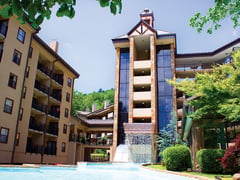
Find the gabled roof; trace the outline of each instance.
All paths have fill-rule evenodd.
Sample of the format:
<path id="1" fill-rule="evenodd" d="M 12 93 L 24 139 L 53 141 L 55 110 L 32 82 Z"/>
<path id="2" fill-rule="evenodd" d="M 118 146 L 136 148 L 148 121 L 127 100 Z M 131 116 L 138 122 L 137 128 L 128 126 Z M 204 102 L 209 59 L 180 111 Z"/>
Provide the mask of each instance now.
<path id="1" fill-rule="evenodd" d="M 135 31 L 137 31 L 140 35 L 144 34 L 147 30 L 151 31 L 151 32 L 156 34 L 157 36 L 157 31 L 143 20 L 140 20 L 139 23 L 138 23 L 126 34 L 129 36 Z M 138 31 L 138 27 L 141 27 L 141 32 Z M 142 27 L 146 27 L 145 29 Z"/>
<path id="2" fill-rule="evenodd" d="M 161 30 L 157 30 L 152 27 L 143 20 L 140 20 L 139 23 L 136 24 L 127 34 L 121 35 L 113 39 L 112 40 L 113 43 L 118 42 L 129 42 L 129 37 L 132 33 L 138 29 L 138 27 L 142 25 L 143 26 L 146 28 L 145 31 L 139 32 L 139 35 L 144 34 L 144 33 L 146 30 L 146 29 L 156 34 L 157 38 L 159 37 L 173 35 L 175 36 L 175 33 L 167 31 Z"/>

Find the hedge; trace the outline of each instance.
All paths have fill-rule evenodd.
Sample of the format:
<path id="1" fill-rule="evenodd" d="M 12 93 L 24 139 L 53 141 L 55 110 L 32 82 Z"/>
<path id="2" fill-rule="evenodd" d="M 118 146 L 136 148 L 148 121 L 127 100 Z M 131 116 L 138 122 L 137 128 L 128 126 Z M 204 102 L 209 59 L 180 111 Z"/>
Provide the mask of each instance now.
<path id="1" fill-rule="evenodd" d="M 223 156 L 225 151 L 220 149 L 202 149 L 198 151 L 196 155 L 197 156 L 197 160 L 199 164 L 199 167 L 203 173 L 222 173 L 223 169 L 221 163 L 221 159 Z"/>
<path id="2" fill-rule="evenodd" d="M 167 170 L 178 171 L 185 171 L 189 168 L 192 168 L 192 163 L 191 158 L 190 151 L 188 147 L 183 145 L 176 145 L 174 146 L 166 148 L 166 149 L 162 152 L 163 160 Z"/>

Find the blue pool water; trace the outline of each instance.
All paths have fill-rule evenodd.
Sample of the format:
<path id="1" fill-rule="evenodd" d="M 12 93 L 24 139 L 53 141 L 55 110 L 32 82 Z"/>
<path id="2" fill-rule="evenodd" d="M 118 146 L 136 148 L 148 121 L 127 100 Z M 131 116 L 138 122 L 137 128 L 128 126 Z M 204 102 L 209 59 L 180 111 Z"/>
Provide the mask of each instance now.
<path id="1" fill-rule="evenodd" d="M 42 166 L 39 168 L 16 168 L 0 167 L 0 180 L 177 180 L 194 180 L 194 178 L 189 178 L 187 177 L 174 175 L 150 170 L 139 167 L 139 165 L 119 164 L 112 164 L 108 165 L 104 164 L 86 164 L 76 167 L 62 167 L 46 166 Z"/>

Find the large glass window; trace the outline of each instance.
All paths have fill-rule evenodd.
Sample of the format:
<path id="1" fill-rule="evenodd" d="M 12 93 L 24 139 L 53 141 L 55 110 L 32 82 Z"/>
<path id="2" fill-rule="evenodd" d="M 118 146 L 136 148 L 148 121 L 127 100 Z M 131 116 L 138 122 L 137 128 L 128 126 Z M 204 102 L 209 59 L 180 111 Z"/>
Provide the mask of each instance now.
<path id="1" fill-rule="evenodd" d="M 167 126 L 167 125 L 170 121 L 171 117 L 171 112 L 173 107 L 172 96 L 172 88 L 166 81 L 167 79 L 171 79 L 172 77 L 171 59 L 171 55 L 170 46 L 158 46 L 157 49 L 157 61 L 158 81 L 158 118 L 159 130 L 160 130 Z"/>
<path id="2" fill-rule="evenodd" d="M 0 143 L 7 143 L 8 141 L 9 129 L 7 128 L 1 127 L 0 130 Z"/>
<path id="3" fill-rule="evenodd" d="M 129 92 L 129 60 L 130 62 L 129 53 L 129 49 L 127 48 L 123 48 L 125 49 L 121 49 L 120 54 L 120 72 L 119 77 L 120 75 L 119 90 L 119 107 L 118 126 L 118 144 L 124 144 L 125 140 L 125 137 L 123 123 L 128 122 L 128 106 L 129 100 L 128 102 Z"/>

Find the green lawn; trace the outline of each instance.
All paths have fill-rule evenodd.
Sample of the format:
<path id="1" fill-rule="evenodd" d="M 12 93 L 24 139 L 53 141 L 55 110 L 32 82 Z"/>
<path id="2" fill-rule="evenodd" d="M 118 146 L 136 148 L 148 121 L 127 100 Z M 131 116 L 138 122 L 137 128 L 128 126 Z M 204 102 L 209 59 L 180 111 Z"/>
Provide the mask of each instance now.
<path id="1" fill-rule="evenodd" d="M 182 172 L 180 173 L 186 174 L 190 174 L 194 175 L 201 176 L 213 179 L 215 179 L 215 175 L 216 176 L 222 177 L 222 180 L 232 180 L 232 176 L 231 175 L 215 174 L 211 174 L 196 172 Z M 154 164 L 152 165 L 145 166 L 147 167 L 156 169 L 165 170 L 166 170 L 166 167 L 165 166 L 156 164 L 155 166 Z"/>

